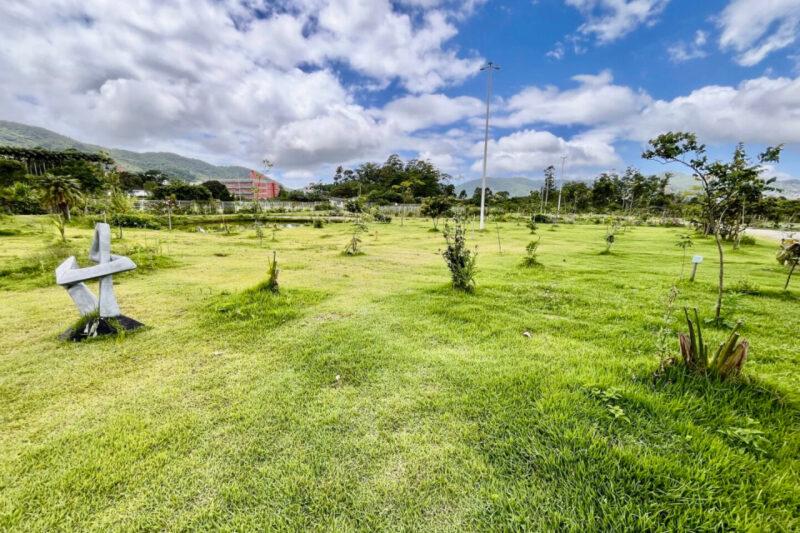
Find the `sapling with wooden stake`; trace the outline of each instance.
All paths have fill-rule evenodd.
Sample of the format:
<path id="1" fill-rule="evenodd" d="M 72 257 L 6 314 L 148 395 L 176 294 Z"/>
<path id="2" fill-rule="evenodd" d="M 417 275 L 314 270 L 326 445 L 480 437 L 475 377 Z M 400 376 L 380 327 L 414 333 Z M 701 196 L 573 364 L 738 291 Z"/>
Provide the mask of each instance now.
<path id="1" fill-rule="evenodd" d="M 690 234 L 680 234 L 676 243 L 676 246 L 682 249 L 683 253 L 681 268 L 680 279 L 683 279 L 687 249 L 693 247 L 693 242 L 692 238 Z"/>
<path id="2" fill-rule="evenodd" d="M 720 161 L 710 162 L 704 144 L 699 143 L 695 134 L 688 132 L 668 132 L 649 141 L 649 149 L 642 153 L 643 159 L 679 164 L 689 168 L 702 187 L 703 195 L 700 197 L 707 233 L 713 231 L 719 258 L 719 270 L 715 316 L 714 320 L 720 324 L 724 284 L 724 255 L 721 232 L 724 223 L 731 214 L 738 216 L 738 212 L 734 213 L 738 201 L 742 200 L 751 190 L 765 190 L 767 182 L 760 177 L 767 169 L 763 164 L 779 162 L 782 146 L 768 147 L 759 155 L 757 164 L 752 164 L 747 157 L 743 144 L 737 145 L 730 163 L 724 163 Z"/>

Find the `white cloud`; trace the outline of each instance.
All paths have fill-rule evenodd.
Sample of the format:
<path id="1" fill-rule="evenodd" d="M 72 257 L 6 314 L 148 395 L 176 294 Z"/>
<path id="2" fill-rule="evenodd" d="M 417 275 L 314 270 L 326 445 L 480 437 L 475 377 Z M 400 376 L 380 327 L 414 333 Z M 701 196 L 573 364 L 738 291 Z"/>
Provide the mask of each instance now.
<path id="1" fill-rule="evenodd" d="M 795 42 L 800 31 L 800 0 L 732 0 L 722 13 L 718 21 L 722 31 L 719 41 L 720 47 L 724 50 L 733 50 L 737 55 L 737 62 L 744 66 L 752 66 L 760 62 L 770 53 L 784 48 Z"/>
<path id="2" fill-rule="evenodd" d="M 671 61 L 675 63 L 679 63 L 701 58 L 706 57 L 705 45 L 707 44 L 708 38 L 707 33 L 699 29 L 695 34 L 694 39 L 689 43 L 682 41 L 670 46 L 667 50 Z"/>
<path id="3" fill-rule="evenodd" d="M 488 174 L 492 176 L 538 172 L 549 165 L 558 163 L 564 154 L 568 157 L 570 168 L 606 168 L 619 164 L 620 160 L 612 144 L 613 138 L 604 133 L 589 133 L 566 140 L 547 131 L 525 129 L 489 142 Z M 473 144 L 471 154 L 476 158 L 471 168 L 472 172 L 479 172 L 482 167 L 482 160 L 478 158 L 483 154 L 483 142 Z"/>
<path id="4" fill-rule="evenodd" d="M 651 99 L 645 94 L 627 87 L 613 84 L 613 75 L 607 70 L 595 75 L 578 75 L 571 78 L 579 84 L 575 89 L 560 90 L 552 86 L 542 88 L 528 87 L 510 98 L 505 107 L 506 114 L 493 121 L 496 125 L 510 127 L 541 123 L 564 125 L 596 125 L 611 122 L 628 116 L 643 108 Z"/>
<path id="5" fill-rule="evenodd" d="M 577 8 L 588 19 L 578 29 L 579 33 L 595 35 L 599 43 L 604 44 L 612 42 L 628 34 L 643 24 L 653 24 L 656 18 L 665 8 L 670 0 L 565 0 L 567 5 Z"/>
<path id="6" fill-rule="evenodd" d="M 800 78 L 769 78 L 763 77 L 745 81 L 735 87 L 727 86 L 707 86 L 675 99 L 654 101 L 640 113 L 629 117 L 617 125 L 623 137 L 643 141 L 670 130 L 694 131 L 706 143 L 749 142 L 769 144 L 800 143 Z"/>
<path id="7" fill-rule="evenodd" d="M 142 150 L 174 150 L 215 161 L 256 164 L 269 153 L 285 171 L 306 171 L 324 163 L 371 154 L 381 142 L 388 142 L 402 131 L 457 118 L 473 99 L 465 97 L 450 100 L 442 95 L 426 95 L 440 108 L 429 118 L 414 110 L 407 100 L 382 116 L 357 104 L 357 84 L 397 84 L 413 92 L 430 92 L 441 86 L 458 83 L 477 72 L 481 58 L 463 56 L 447 44 L 457 32 L 449 17 L 463 15 L 462 6 L 447 1 L 432 10 L 417 6 L 415 16 L 395 9 L 388 0 L 331 0 L 293 0 L 267 14 L 237 0 L 143 0 L 133 5 L 105 0 L 6 0 L 0 6 L 0 114 L 4 118 L 44 126 L 89 142 Z M 350 86 L 343 83 L 345 68 L 349 79 L 357 78 Z"/>
<path id="8" fill-rule="evenodd" d="M 475 98 L 464 96 L 450 98 L 441 94 L 429 94 L 417 96 L 407 96 L 396 99 L 389 103 L 378 113 L 391 125 L 395 126 L 404 131 L 413 131 L 435 126 L 452 124 L 463 119 L 480 115 L 483 111 L 483 102 Z"/>

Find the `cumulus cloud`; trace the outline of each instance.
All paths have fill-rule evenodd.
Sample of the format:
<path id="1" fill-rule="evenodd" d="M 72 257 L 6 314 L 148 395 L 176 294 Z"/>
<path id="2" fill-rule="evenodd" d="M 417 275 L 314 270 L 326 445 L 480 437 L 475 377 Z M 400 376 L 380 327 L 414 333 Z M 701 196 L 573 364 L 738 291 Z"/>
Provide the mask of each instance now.
<path id="1" fill-rule="evenodd" d="M 571 167 L 606 168 L 617 164 L 621 161 L 612 144 L 613 138 L 606 133 L 596 132 L 580 135 L 568 140 L 557 136 L 547 131 L 525 129 L 489 142 L 488 171 L 490 175 L 504 175 L 539 171 L 549 165 L 557 163 L 563 155 L 567 156 Z M 477 158 L 483 151 L 483 143 L 477 143 L 472 146 L 471 154 Z M 475 173 L 482 169 L 482 160 L 476 159 L 471 168 Z"/>
<path id="2" fill-rule="evenodd" d="M 424 94 L 461 81 L 477 72 L 481 58 L 465 57 L 447 43 L 457 32 L 450 18 L 464 12 L 454 2 L 438 2 L 429 9 L 419 4 L 414 15 L 396 8 L 389 0 L 293 0 L 276 4 L 230 0 L 180 0 L 173 2 L 150 0 L 129 4 L 98 0 L 37 0 L 8 0 L 0 4 L 0 110 L 4 118 L 45 126 L 91 142 L 134 149 L 176 150 L 223 162 L 258 162 L 268 153 L 287 171 L 309 170 L 319 163 L 340 161 L 343 156 L 366 154 L 397 131 L 424 127 L 458 115 L 471 104 L 470 98 L 458 98 L 452 106 L 446 97 Z M 439 118 L 414 116 L 412 101 L 404 101 L 382 115 L 356 103 L 357 84 L 343 82 L 342 68 L 360 80 L 380 86 L 395 83 L 412 93 L 422 93 L 439 107 Z"/>
<path id="3" fill-rule="evenodd" d="M 643 24 L 652 24 L 667 5 L 670 0 L 565 0 L 567 5 L 577 8 L 588 19 L 577 29 L 581 34 L 594 35 L 599 43 L 606 44 L 614 41 L 628 34 Z"/>
<path id="4" fill-rule="evenodd" d="M 628 116 L 643 108 L 651 99 L 645 94 L 627 87 L 613 84 L 613 77 L 610 71 L 606 70 L 596 75 L 578 75 L 571 78 L 578 83 L 578 88 L 561 90 L 553 86 L 540 87 L 529 87 L 512 96 L 505 107 L 507 113 L 494 121 L 496 125 L 511 127 L 540 123 L 563 125 L 596 125 L 611 122 Z"/>
<path id="5" fill-rule="evenodd" d="M 387 104 L 378 114 L 384 118 L 388 124 L 395 126 L 404 131 L 411 131 L 424 129 L 433 126 L 446 125 L 454 123 L 466 118 L 474 117 L 483 113 L 484 102 L 472 97 L 463 96 L 451 98 L 441 94 L 429 94 L 417 96 L 407 96 L 396 99 Z"/>
<path id="6" fill-rule="evenodd" d="M 800 143 L 800 78 L 769 78 L 763 77 L 745 81 L 737 86 L 707 86 L 672 100 L 656 100 L 638 113 L 617 124 L 621 136 L 635 140 L 644 141 L 662 132 L 673 130 L 694 131 L 706 142 L 749 142 L 769 144 Z"/>
<path id="7" fill-rule="evenodd" d="M 707 54 L 705 49 L 708 39 L 707 33 L 699 29 L 695 34 L 694 39 L 689 43 L 682 41 L 670 46 L 667 50 L 671 61 L 675 63 L 679 63 L 701 58 L 706 57 Z"/>
<path id="8" fill-rule="evenodd" d="M 770 53 L 785 48 L 795 42 L 800 31 L 800 0 L 732 0 L 721 14 L 718 23 L 722 30 L 719 43 L 722 50 L 733 50 L 737 55 L 737 62 L 744 66 L 751 66 L 759 63 Z"/>

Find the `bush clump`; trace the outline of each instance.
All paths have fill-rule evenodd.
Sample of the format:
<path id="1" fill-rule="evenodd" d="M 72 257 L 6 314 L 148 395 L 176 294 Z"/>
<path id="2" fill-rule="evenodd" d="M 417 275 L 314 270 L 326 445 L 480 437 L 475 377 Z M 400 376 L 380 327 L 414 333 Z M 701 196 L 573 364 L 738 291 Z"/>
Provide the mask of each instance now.
<path id="1" fill-rule="evenodd" d="M 476 262 L 477 252 L 467 248 L 466 239 L 466 222 L 458 217 L 453 219 L 453 224 L 446 223 L 444 233 L 447 246 L 442 254 L 451 273 L 452 285 L 454 289 L 472 293 L 475 287 Z"/>

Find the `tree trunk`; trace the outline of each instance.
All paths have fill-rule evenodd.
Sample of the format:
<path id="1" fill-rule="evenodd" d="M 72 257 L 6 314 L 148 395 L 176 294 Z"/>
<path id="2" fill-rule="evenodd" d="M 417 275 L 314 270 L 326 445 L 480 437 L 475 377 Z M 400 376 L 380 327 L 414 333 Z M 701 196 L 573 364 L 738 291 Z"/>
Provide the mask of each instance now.
<path id="1" fill-rule="evenodd" d="M 796 259 L 792 265 L 792 266 L 788 275 L 784 288 L 784 290 L 788 290 L 788 288 L 791 278 L 796 267 L 800 261 L 800 259 Z"/>
<path id="2" fill-rule="evenodd" d="M 719 256 L 719 274 L 718 293 L 715 314 L 715 319 L 720 320 L 724 285 L 724 257 L 719 225 L 715 229 L 715 239 Z"/>

